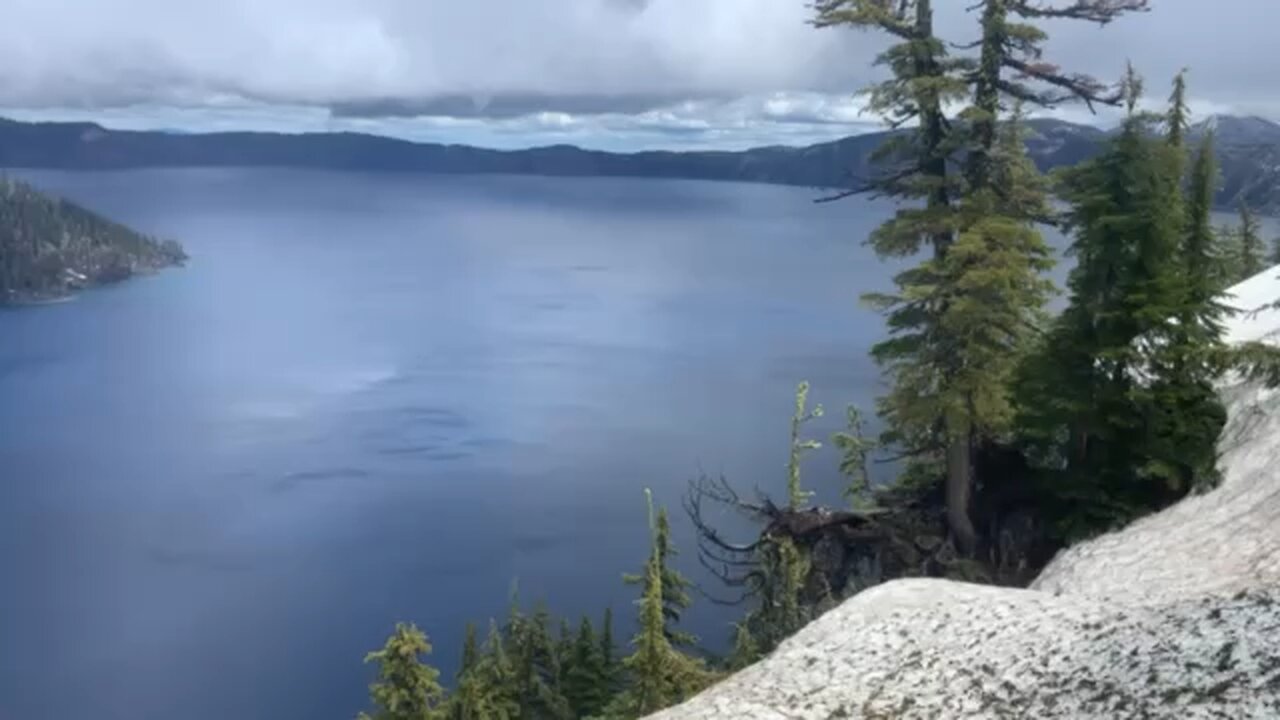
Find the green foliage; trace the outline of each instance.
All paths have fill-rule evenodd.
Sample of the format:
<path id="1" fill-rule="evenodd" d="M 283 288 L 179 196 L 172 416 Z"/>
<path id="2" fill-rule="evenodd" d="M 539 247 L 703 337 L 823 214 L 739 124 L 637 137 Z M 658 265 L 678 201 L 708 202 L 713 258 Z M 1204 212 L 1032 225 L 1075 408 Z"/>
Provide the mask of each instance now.
<path id="1" fill-rule="evenodd" d="M 601 628 L 600 641 L 601 657 L 604 670 L 603 675 L 603 683 L 606 697 L 610 697 L 618 692 L 622 681 L 622 669 L 613 635 L 613 617 L 612 608 L 605 608 Z"/>
<path id="2" fill-rule="evenodd" d="M 557 686 L 563 690 L 568 673 L 568 666 L 569 660 L 572 656 L 576 637 L 569 624 L 568 619 L 561 617 L 559 624 L 558 637 L 555 648 L 558 674 L 556 680 Z M 565 694 L 566 700 L 569 695 Z"/>
<path id="3" fill-rule="evenodd" d="M 1236 281 L 1248 279 L 1260 273 L 1266 268 L 1264 255 L 1265 250 L 1261 236 L 1260 225 L 1256 217 L 1247 204 L 1242 202 L 1239 206 L 1238 250 L 1239 254 L 1238 265 L 1240 275 Z"/>
<path id="4" fill-rule="evenodd" d="M 458 673 L 458 678 L 475 669 L 479 662 L 480 654 L 476 628 L 474 623 L 468 622 L 465 627 L 464 642 Z"/>
<path id="5" fill-rule="evenodd" d="M 1261 383 L 1270 388 L 1280 388 L 1280 348 L 1261 342 L 1249 342 L 1230 349 L 1229 362 L 1233 368 L 1242 373 L 1246 379 Z"/>
<path id="6" fill-rule="evenodd" d="M 872 356 L 894 377 L 894 385 L 879 407 L 889 429 L 884 440 L 905 445 L 915 464 L 928 463 L 940 472 L 939 452 L 945 449 L 950 524 L 962 547 L 972 547 L 974 531 L 968 517 L 972 446 L 981 439 L 1002 437 L 1010 431 L 1013 413 L 1010 379 L 1042 320 L 1042 308 L 1053 287 L 1042 275 L 1052 266 L 1051 254 L 1033 222 L 1048 215 L 1044 181 L 1025 154 L 1018 117 L 1004 126 L 984 173 L 995 183 L 990 190 L 970 193 L 955 205 L 950 222 L 957 232 L 946 252 L 926 259 L 897 277 L 897 293 L 869 296 L 869 300 L 887 313 L 891 337 L 873 347 Z"/>
<path id="7" fill-rule="evenodd" d="M 43 194 L 25 183 L 0 177 L 0 303 L 56 296 L 76 287 L 124 279 L 139 272 L 181 263 L 188 256 L 175 241 L 160 241 L 105 219 L 71 202 Z"/>
<path id="8" fill-rule="evenodd" d="M 1194 488 L 1215 482 L 1216 440 L 1226 415 L 1213 389 L 1221 352 L 1221 307 L 1215 276 L 1219 271 L 1206 245 L 1208 221 L 1204 199 L 1211 179 L 1210 146 L 1202 147 L 1183 201 L 1182 149 L 1153 135 L 1150 118 L 1132 109 L 1121 130 L 1099 157 L 1063 174 L 1063 196 L 1068 202 L 1077 266 L 1070 275 L 1071 302 L 1023 373 L 1020 428 L 1050 480 L 1050 493 L 1064 533 L 1070 538 L 1091 534 L 1168 505 Z M 1136 96 L 1138 84 L 1130 79 L 1130 96 Z"/>
<path id="9" fill-rule="evenodd" d="M 423 662 L 422 657 L 431 653 L 431 647 L 425 635 L 414 625 L 400 623 L 380 651 L 369 652 L 364 662 L 378 664 L 378 680 L 370 685 L 370 697 L 375 709 L 373 716 L 361 712 L 360 720 L 436 720 L 445 718 L 443 708 L 445 693 L 439 682 L 439 671 Z"/>
<path id="10" fill-rule="evenodd" d="M 788 496 L 791 509 L 798 509 L 806 505 L 813 494 L 802 489 L 800 465 L 804 453 L 822 447 L 818 441 L 802 439 L 801 432 L 806 423 L 823 415 L 823 409 L 820 404 L 811 411 L 807 409 L 807 397 L 810 388 L 808 382 L 801 382 L 796 389 L 795 408 L 790 427 L 790 446 L 788 468 Z"/>
<path id="11" fill-rule="evenodd" d="M 804 603 L 803 596 L 811 565 L 807 554 L 788 537 L 767 538 L 759 552 L 760 570 L 760 583 L 756 590 L 759 605 L 746 621 L 753 642 L 763 652 L 770 652 L 783 640 L 795 633 L 812 619 L 811 608 Z"/>
<path id="12" fill-rule="evenodd" d="M 866 437 L 863 431 L 863 421 L 859 408 L 850 404 L 846 409 L 846 431 L 834 433 L 832 442 L 841 452 L 839 471 L 850 480 L 843 494 L 854 510 L 868 510 L 874 507 L 868 469 L 868 458 L 877 446 L 875 441 Z"/>
<path id="13" fill-rule="evenodd" d="M 664 634 L 672 645 L 680 647 L 694 647 L 697 643 L 697 638 L 677 627 L 683 613 L 692 603 L 689 591 L 693 584 L 671 564 L 678 553 L 671 538 L 671 529 L 665 507 L 653 512 L 651 494 L 646 489 L 646 497 L 650 507 L 651 529 L 659 571 L 662 577 L 662 599 L 664 622 Z M 647 581 L 646 574 L 624 574 L 624 582 L 631 585 L 644 585 Z M 649 570 L 646 561 L 645 573 Z"/>
<path id="14" fill-rule="evenodd" d="M 1179 162 L 1185 147 L 1185 139 L 1190 128 L 1190 112 L 1187 99 L 1186 71 L 1184 70 L 1176 74 L 1169 100 L 1169 107 L 1165 117 L 1166 135 L 1166 140 L 1171 147 L 1179 151 Z"/>
<path id="15" fill-rule="evenodd" d="M 508 620 L 506 641 L 514 671 L 514 695 L 520 709 L 521 720 L 539 720 L 569 718 L 568 702 L 562 693 L 559 683 L 562 676 L 556 646 L 549 629 L 550 617 L 545 607 L 538 604 L 531 615 L 525 615 L 517 609 Z"/>
<path id="16" fill-rule="evenodd" d="M 514 720 L 520 716 L 520 709 L 515 696 L 515 672 L 506 653 L 501 635 L 495 623 L 491 622 L 488 637 L 482 649 L 477 648 L 474 624 L 468 624 L 461 666 L 459 671 L 456 688 L 449 702 L 449 720 Z"/>
<path id="17" fill-rule="evenodd" d="M 1229 311 L 1221 296 L 1222 289 L 1233 282 L 1234 263 L 1222 247 L 1211 226 L 1214 198 L 1217 187 L 1217 170 L 1214 155 L 1214 134 L 1210 132 L 1205 135 L 1195 156 L 1187 186 L 1187 228 L 1181 250 L 1183 279 L 1182 283 L 1187 293 L 1187 309 L 1195 312 L 1180 320 L 1190 327 L 1202 329 L 1209 338 L 1222 336 L 1223 318 Z"/>
<path id="18" fill-rule="evenodd" d="M 613 695 L 613 691 L 601 646 L 589 618 L 582 617 L 578 631 L 563 661 L 565 668 L 564 692 L 574 718 L 590 717 L 602 711 Z"/>
<path id="19" fill-rule="evenodd" d="M 632 641 L 633 653 L 622 661 L 629 678 L 628 686 L 612 701 L 603 713 L 606 717 L 629 718 L 640 717 L 680 702 L 710 684 L 715 678 L 702 661 L 684 654 L 675 648 L 668 638 L 662 560 L 666 553 L 654 521 L 651 494 L 646 490 L 651 521 L 652 543 L 642 583 L 642 593 L 639 605 L 638 632 Z"/>
<path id="20" fill-rule="evenodd" d="M 727 665 L 729 670 L 735 672 L 751 665 L 758 661 L 762 656 L 761 648 L 752 631 L 748 622 L 744 620 L 734 624 L 734 638 L 733 647 L 729 656 Z"/>

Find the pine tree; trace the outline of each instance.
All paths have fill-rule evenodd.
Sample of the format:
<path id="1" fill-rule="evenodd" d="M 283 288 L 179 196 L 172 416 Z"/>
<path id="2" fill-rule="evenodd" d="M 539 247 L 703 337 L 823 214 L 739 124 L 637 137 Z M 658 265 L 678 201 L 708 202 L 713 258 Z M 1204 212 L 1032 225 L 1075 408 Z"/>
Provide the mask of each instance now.
<path id="1" fill-rule="evenodd" d="M 1046 20 L 1070 19 L 1105 25 L 1127 14 L 1147 10 L 1150 0 L 1061 0 L 1057 2 L 1042 0 L 979 0 L 971 9 L 981 9 L 980 38 L 973 45 L 979 49 L 978 67 L 972 75 L 973 103 L 964 113 L 971 126 L 965 172 L 970 192 L 980 192 L 992 187 L 1002 101 L 1012 100 L 1044 107 L 1054 106 L 1069 100 L 1081 100 L 1088 104 L 1118 102 L 1121 98 L 1095 79 L 1084 75 L 1063 72 L 1058 66 L 1045 59 L 1045 45 L 1049 36 L 1034 22 Z"/>
<path id="2" fill-rule="evenodd" d="M 1258 220 L 1246 203 L 1241 202 L 1239 206 L 1239 218 L 1240 224 L 1238 231 L 1240 280 L 1248 279 L 1260 273 L 1266 268 L 1264 262 L 1264 249 Z"/>
<path id="3" fill-rule="evenodd" d="M 465 627 L 464 643 L 458 670 L 455 676 L 455 689 L 449 700 L 447 714 L 450 720 L 472 720 L 477 717 L 475 712 L 477 684 L 474 680 L 477 672 L 480 656 L 479 646 L 474 623 L 468 622 Z"/>
<path id="4" fill-rule="evenodd" d="M 949 57 L 946 43 L 935 34 L 932 0 L 893 4 L 875 0 L 826 0 L 817 3 L 817 26 L 849 25 L 860 29 L 881 31 L 896 42 L 875 61 L 889 70 L 892 77 L 868 90 L 868 106 L 895 128 L 917 119 L 916 125 L 887 142 L 875 156 L 886 168 L 883 174 L 849 193 L 867 190 L 902 201 L 893 218 L 875 230 L 868 241 L 882 258 L 914 257 L 927 244 L 933 256 L 893 277 L 896 291 L 866 298 L 885 315 L 891 338 L 873 348 L 873 356 L 892 379 L 891 391 L 878 402 L 886 427 L 882 442 L 900 446 L 912 462 L 908 471 L 919 476 L 945 472 L 949 486 L 969 488 L 970 477 L 949 472 L 944 459 L 954 444 L 949 439 L 966 433 L 950 427 L 937 391 L 948 386 L 953 360 L 939 322 L 937 298 L 932 291 L 940 281 L 938 268 L 955 238 L 957 181 L 948 168 L 948 158 L 957 150 L 958 135 L 946 117 L 944 107 L 965 97 L 971 63 Z M 948 518 L 954 533 L 970 546 L 975 538 L 966 500 L 950 503 Z"/>
<path id="5" fill-rule="evenodd" d="M 1237 283 L 1243 276 L 1243 270 L 1241 264 L 1240 238 L 1236 228 L 1228 223 L 1222 223 L 1213 230 L 1214 238 L 1214 246 L 1220 259 L 1223 276 L 1220 283 L 1220 288 L 1224 289 Z"/>
<path id="6" fill-rule="evenodd" d="M 905 208 L 873 235 L 872 242 L 883 256 L 911 256 L 927 238 L 933 246 L 933 256 L 895 277 L 897 291 L 869 298 L 886 314 L 892 338 L 874 348 L 873 355 L 893 378 L 893 387 L 879 407 L 889 429 L 883 439 L 903 446 L 916 475 L 936 471 L 946 476 L 947 520 L 957 545 L 967 554 L 976 550 L 977 536 L 970 514 L 974 479 L 974 448 L 982 438 L 1007 430 L 1009 363 L 1001 363 L 996 374 L 985 376 L 975 369 L 1011 346 L 1021 346 L 1044 293 L 1037 276 L 1047 260 L 1030 221 L 1045 219 L 1017 215 L 1031 207 L 1044 208 L 1044 203 L 1008 202 L 999 196 L 1011 188 L 1000 179 L 1000 103 L 1009 98 L 1043 106 L 1078 97 L 1092 103 L 1109 101 L 1101 84 L 1080 75 L 1066 74 L 1043 60 L 1044 32 L 1024 20 L 1070 18 L 1102 23 L 1146 6 L 1146 0 L 1075 0 L 1059 6 L 1035 0 L 980 0 L 975 7 L 983 10 L 978 63 L 951 59 L 933 30 L 932 2 L 923 0 L 892 3 L 879 0 L 828 0 L 817 4 L 819 25 L 845 24 L 882 30 L 901 41 L 879 58 L 894 76 L 871 91 L 870 107 L 896 125 L 918 117 L 918 128 L 904 140 L 895 140 L 882 156 L 897 162 L 897 167 L 871 186 L 878 192 L 925 205 Z M 968 293 L 999 290 L 1003 281 L 1013 281 L 1009 298 L 1030 304 L 1001 309 Z M 946 102 L 964 97 L 971 84 L 974 103 L 964 112 L 964 129 L 951 127 L 943 112 Z M 961 145 L 967 153 L 963 186 L 949 174 L 947 161 Z M 1005 265 L 983 260 L 985 246 L 999 246 Z M 958 238 L 967 245 L 955 259 L 948 258 Z M 981 318 L 985 309 L 996 310 L 1001 317 Z M 994 329 L 975 337 L 964 333 L 981 328 Z M 999 325 L 1011 316 L 1018 316 L 1016 323 Z M 1031 255 L 1016 258 L 1020 247 Z M 1001 219 L 984 217 L 997 212 Z"/>
<path id="7" fill-rule="evenodd" d="M 1188 248 L 1202 243 L 1207 154 L 1197 160 L 1189 188 L 1193 196 L 1184 204 L 1180 171 L 1184 164 L 1184 149 L 1154 136 L 1151 118 L 1135 110 L 1142 84 L 1132 72 L 1126 82 L 1129 112 L 1122 128 L 1099 157 L 1065 173 L 1063 189 L 1075 235 L 1072 250 L 1078 262 L 1070 277 L 1072 298 L 1031 370 L 1026 387 L 1035 388 L 1024 400 L 1024 427 L 1033 428 L 1054 449 L 1045 456 L 1061 458 L 1053 506 L 1063 511 L 1064 531 L 1070 536 L 1091 533 L 1169 504 L 1212 476 L 1215 444 L 1223 415 L 1212 388 L 1219 331 L 1214 328 L 1216 294 L 1198 295 L 1188 287 Z"/>
<path id="8" fill-rule="evenodd" d="M 1187 185 L 1187 225 L 1181 250 L 1183 279 L 1182 284 L 1187 295 L 1187 312 L 1180 320 L 1189 332 L 1195 332 L 1197 338 L 1212 345 L 1217 343 L 1224 331 L 1223 319 L 1231 311 L 1221 298 L 1223 287 L 1228 283 L 1229 263 L 1222 255 L 1211 224 L 1217 180 L 1217 171 L 1214 154 L 1214 133 L 1206 133 L 1196 153 Z M 1171 144 L 1180 155 L 1184 154 L 1184 146 L 1172 143 L 1175 136 L 1172 124 L 1169 130 Z M 1180 85 L 1181 92 L 1185 93 L 1185 80 Z M 1175 96 L 1175 102 L 1186 102 L 1183 98 Z"/>
<path id="9" fill-rule="evenodd" d="M 639 630 L 632 642 L 634 652 L 623 661 L 629 677 L 628 687 L 611 702 L 604 712 L 605 717 L 640 717 L 677 703 L 706 687 L 714 678 L 701 661 L 683 654 L 672 645 L 667 636 L 662 570 L 660 560 L 664 552 L 658 538 L 650 491 L 645 490 L 648 501 L 652 542 L 642 585 L 643 589 L 639 605 Z"/>
<path id="10" fill-rule="evenodd" d="M 512 720 L 518 716 L 519 709 L 514 700 L 513 673 L 504 651 L 496 625 L 491 624 L 490 635 L 482 652 L 478 644 L 475 626 L 468 622 L 460 667 L 457 677 L 456 688 L 449 701 L 448 717 L 452 720 Z"/>
<path id="11" fill-rule="evenodd" d="M 515 669 L 506 650 L 502 634 L 496 623 L 491 621 L 489 631 L 475 677 L 479 700 L 474 704 L 475 710 L 471 717 L 477 720 L 514 720 L 520 717 L 521 711 L 518 695 L 519 689 Z"/>
<path id="12" fill-rule="evenodd" d="M 1186 137 L 1190 127 L 1190 113 L 1187 96 L 1186 69 L 1176 74 L 1169 101 L 1169 108 L 1165 116 L 1166 140 L 1170 147 L 1181 153 L 1177 159 L 1180 163 L 1185 155 Z"/>
<path id="13" fill-rule="evenodd" d="M 682 701 L 708 685 L 713 678 L 700 661 L 680 653 L 667 640 L 663 632 L 662 581 L 656 560 L 651 559 L 646 575 L 645 589 L 640 602 L 639 631 L 633 641 L 635 652 L 624 660 L 632 682 L 622 698 L 622 705 L 637 716 L 647 715 Z"/>
<path id="14" fill-rule="evenodd" d="M 439 682 L 439 671 L 423 662 L 422 657 L 430 654 L 432 648 L 425 635 L 415 625 L 399 623 L 381 650 L 370 652 L 364 662 L 377 664 L 379 680 L 370 685 L 370 697 L 376 709 L 373 715 L 361 713 L 360 720 L 441 720 L 445 717 L 443 709 L 445 693 Z"/>
<path id="15" fill-rule="evenodd" d="M 568 718 L 568 707 L 559 685 L 561 674 L 556 648 L 550 629 L 550 616 L 545 606 L 540 602 L 534 609 L 533 614 L 524 621 L 520 641 L 516 646 L 516 668 L 521 690 L 520 699 L 523 718 L 548 719 Z"/>
<path id="16" fill-rule="evenodd" d="M 810 573 L 811 564 L 808 555 L 788 537 L 771 537 L 761 546 L 759 581 L 756 593 L 759 603 L 758 607 L 746 620 L 751 639 L 760 651 L 770 652 L 782 641 L 803 627 L 812 617 L 811 607 L 805 602 L 804 590 Z"/>
<path id="17" fill-rule="evenodd" d="M 559 624 L 559 630 L 555 650 L 557 661 L 556 666 L 557 674 L 556 683 L 563 691 L 565 679 L 568 675 L 568 666 L 572 659 L 575 637 L 567 619 L 562 617 Z"/>
<path id="18" fill-rule="evenodd" d="M 1271 253 L 1268 261 L 1272 266 L 1280 265 L 1280 236 L 1277 236 L 1273 239 Z"/>
<path id="19" fill-rule="evenodd" d="M 602 620 L 600 638 L 600 651 L 603 671 L 603 680 L 606 696 L 611 697 L 619 691 L 622 679 L 622 669 L 613 635 L 613 615 L 611 607 L 606 607 Z"/>
<path id="20" fill-rule="evenodd" d="M 850 480 L 843 494 L 854 510 L 868 510 L 874 508 L 868 468 L 868 459 L 877 444 L 863 434 L 863 421 L 859 408 L 850 404 L 846 409 L 846 431 L 834 434 L 832 439 L 835 446 L 841 451 L 839 471 Z"/>
<path id="21" fill-rule="evenodd" d="M 1211 225 L 1218 178 L 1215 160 L 1214 135 L 1211 130 L 1203 138 L 1196 153 L 1187 184 L 1187 226 L 1181 251 L 1185 303 L 1179 326 L 1184 353 L 1191 353 L 1178 361 L 1186 364 L 1172 369 L 1175 376 L 1195 386 L 1194 399 L 1186 405 L 1195 414 L 1209 418 L 1209 425 L 1195 430 L 1197 434 L 1209 433 L 1216 439 L 1217 420 L 1223 411 L 1212 386 L 1216 377 L 1231 360 L 1225 341 L 1225 319 L 1235 312 L 1226 302 L 1223 291 L 1230 281 L 1231 261 L 1224 254 Z M 1190 441 L 1201 456 L 1200 467 L 1192 469 L 1195 484 L 1203 488 L 1217 478 L 1216 464 L 1211 463 L 1203 439 L 1198 435 Z M 1185 97 L 1175 93 L 1174 104 L 1185 103 Z M 1185 79 L 1179 75 L 1181 91 L 1185 95 Z M 1185 155 L 1181 145 L 1174 145 L 1175 149 Z M 1171 145 L 1176 137 L 1170 127 Z M 1182 443 L 1175 435 L 1172 442 Z"/>
<path id="22" fill-rule="evenodd" d="M 734 639 L 733 646 L 728 659 L 728 670 L 735 672 L 756 663 L 762 656 L 760 646 L 748 622 L 745 620 L 734 624 Z"/>
<path id="23" fill-rule="evenodd" d="M 692 583 L 672 566 L 672 560 L 678 553 L 671 538 L 671 530 L 666 510 L 658 509 L 652 521 L 652 531 L 658 554 L 657 560 L 662 578 L 663 596 L 664 632 L 669 642 L 676 647 L 694 647 L 697 643 L 697 638 L 677 627 L 683 613 L 693 603 L 689 593 Z M 624 580 L 627 584 L 642 585 L 646 582 L 644 574 L 625 574 Z M 650 509 L 652 514 L 652 500 L 649 496 Z"/>
<path id="24" fill-rule="evenodd" d="M 513 584 L 510 609 L 504 629 L 505 645 L 512 670 L 513 697 L 518 707 L 520 720 L 539 720 L 564 718 L 568 716 L 568 705 L 559 686 L 561 675 L 556 645 L 550 630 L 550 614 L 540 602 L 528 616 L 520 609 L 518 595 Z"/>
<path id="25" fill-rule="evenodd" d="M 462 655 L 460 660 L 459 669 L 456 676 L 458 678 L 475 669 L 478 664 L 480 655 L 476 628 L 474 623 L 468 622 L 465 627 L 464 641 Z"/>
<path id="26" fill-rule="evenodd" d="M 820 404 L 811 411 L 807 409 L 807 397 L 810 388 L 808 382 L 802 382 L 796 387 L 795 408 L 790 427 L 790 444 L 788 470 L 788 487 L 789 507 L 793 510 L 797 510 L 807 504 L 812 497 L 812 493 L 802 489 L 800 465 L 802 457 L 806 452 L 820 448 L 820 442 L 802 439 L 801 432 L 805 423 L 823 416 L 823 409 Z"/>
<path id="27" fill-rule="evenodd" d="M 1082 100 L 1090 105 L 1117 101 L 1103 84 L 1085 75 L 1067 73 L 1044 59 L 1047 34 L 1034 23 L 1044 19 L 1072 19 L 1105 24 L 1127 13 L 1146 9 L 1147 0 L 1068 0 L 1057 4 L 1040 0 L 981 0 L 972 8 L 981 10 L 979 57 L 976 69 L 969 77 L 973 90 L 973 103 L 961 115 L 968 122 L 965 167 L 965 194 L 970 206 L 970 222 L 993 210 L 992 201 L 1010 188 L 1000 177 L 1001 107 L 1008 101 L 1046 107 L 1070 100 Z M 1012 377 L 1000 374 L 1011 367 L 1001 363 L 1000 372 L 975 386 L 973 370 L 981 357 L 999 357 L 990 343 L 974 342 L 968 346 L 980 354 L 973 358 L 957 352 L 953 357 L 969 393 L 977 393 L 943 408 L 947 422 L 947 499 L 949 523 L 959 548 L 967 554 L 974 550 L 974 533 L 968 512 L 974 481 L 973 452 L 979 440 L 1002 433 L 1010 416 L 1006 395 Z M 1024 314 L 1026 318 L 1038 316 L 1045 293 L 1035 274 L 1048 268 L 1042 242 L 1027 222 L 1049 217 L 1044 199 L 1026 196 L 1030 203 L 1007 204 L 997 213 L 1003 217 L 996 225 L 976 226 L 1004 237 L 1011 265 L 1000 268 L 989 262 L 980 271 L 988 281 L 998 274 L 1014 280 L 1022 303 L 1005 316 Z M 1025 347 L 1028 322 L 997 324 L 1004 332 L 1003 342 L 1009 346 Z M 961 314 L 966 328 L 983 327 L 979 315 L 966 308 Z M 955 279 L 958 297 L 969 291 L 962 271 Z M 1029 254 L 1017 258 L 1019 245 Z M 966 260 L 977 258 L 982 251 L 976 250 Z M 979 281 L 989 289 L 995 286 Z"/>
<path id="28" fill-rule="evenodd" d="M 568 657 L 565 679 L 565 695 L 575 718 L 584 718 L 598 714 L 612 697 L 613 692 L 608 681 L 606 665 L 590 619 L 584 616 L 581 620 Z"/>
<path id="29" fill-rule="evenodd" d="M 1210 487 L 1218 482 L 1216 444 L 1227 415 L 1213 384 L 1223 371 L 1229 348 L 1224 341 L 1224 318 L 1232 312 L 1223 300 L 1220 288 L 1223 272 L 1221 259 L 1215 255 L 1211 227 L 1212 205 L 1216 180 L 1212 132 L 1203 139 L 1192 166 L 1185 201 L 1168 211 L 1175 215 L 1185 208 L 1181 242 L 1178 249 L 1181 260 L 1166 271 L 1172 277 L 1169 293 L 1178 306 L 1174 321 L 1156 326 L 1161 340 L 1150 347 L 1147 362 L 1148 383 L 1144 386 L 1149 404 L 1146 441 L 1147 465 L 1140 470 L 1156 481 L 1163 481 L 1166 491 L 1157 496 L 1157 508 L 1191 490 Z M 1185 72 L 1176 77 L 1166 125 L 1166 139 L 1172 153 L 1168 171 L 1175 196 L 1181 186 L 1187 154 L 1183 129 L 1187 117 Z"/>

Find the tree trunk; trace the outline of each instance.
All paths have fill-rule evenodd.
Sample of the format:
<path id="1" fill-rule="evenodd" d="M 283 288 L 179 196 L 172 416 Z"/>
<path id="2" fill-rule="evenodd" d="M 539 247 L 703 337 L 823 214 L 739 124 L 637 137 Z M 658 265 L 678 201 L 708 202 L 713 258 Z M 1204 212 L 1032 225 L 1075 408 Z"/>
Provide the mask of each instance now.
<path id="1" fill-rule="evenodd" d="M 972 452 L 972 445 L 969 431 L 957 432 L 952 428 L 946 454 L 947 460 L 946 497 L 948 524 L 957 545 L 957 550 L 966 557 L 972 557 L 976 549 L 976 533 L 970 515 L 973 473 Z"/>

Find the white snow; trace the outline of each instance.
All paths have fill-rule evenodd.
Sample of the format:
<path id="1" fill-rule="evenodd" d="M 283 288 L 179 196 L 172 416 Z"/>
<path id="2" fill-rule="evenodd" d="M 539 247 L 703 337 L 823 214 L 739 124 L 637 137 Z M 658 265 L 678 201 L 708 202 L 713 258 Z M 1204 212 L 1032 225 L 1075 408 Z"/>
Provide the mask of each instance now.
<path id="1" fill-rule="evenodd" d="M 808 626 L 763 661 L 735 675 L 688 702 L 652 717 L 664 720 L 826 720 L 830 718 L 1179 718 L 1280 718 L 1280 392 L 1226 378 L 1221 389 L 1230 417 L 1219 443 L 1224 481 L 1217 489 L 1060 554 L 1028 591 L 935 580 L 902 580 L 881 585 L 856 596 Z M 1228 323 L 1231 342 L 1261 340 L 1280 344 L 1280 310 L 1268 307 L 1280 298 L 1280 268 L 1274 268 L 1233 288 L 1233 303 L 1244 312 Z"/>

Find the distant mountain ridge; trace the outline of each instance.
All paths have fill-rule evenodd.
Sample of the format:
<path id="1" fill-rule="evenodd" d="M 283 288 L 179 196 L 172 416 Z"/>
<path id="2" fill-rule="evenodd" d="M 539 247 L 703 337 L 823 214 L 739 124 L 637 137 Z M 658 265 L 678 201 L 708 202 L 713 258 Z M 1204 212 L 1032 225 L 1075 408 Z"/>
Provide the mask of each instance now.
<path id="1" fill-rule="evenodd" d="M 1191 139 L 1198 142 L 1209 129 L 1214 132 L 1216 153 L 1221 180 L 1217 201 L 1221 207 L 1234 209 L 1243 203 L 1261 212 L 1274 215 L 1280 214 L 1280 124 L 1260 117 L 1213 116 L 1192 127 Z"/>
<path id="2" fill-rule="evenodd" d="M 379 136 L 344 132 L 296 134 L 231 132 L 201 134 L 111 130 L 94 123 L 31 123 L 0 119 L 0 167 L 97 170 L 158 167 L 286 167 L 371 171 L 407 171 L 452 174 L 496 173 L 559 176 L 617 176 L 741 181 L 828 188 L 848 187 L 851 179 L 871 176 L 871 155 L 889 133 L 878 132 L 802 147 L 771 146 L 738 151 L 650 151 L 614 153 L 561 145 L 506 151 L 459 145 L 419 143 Z M 1280 211 L 1280 125 L 1264 119 L 1221 116 L 1206 121 L 1195 127 L 1196 136 L 1211 128 L 1216 131 L 1224 183 L 1217 201 L 1225 208 L 1244 200 L 1260 212 Z M 1042 170 L 1071 165 L 1093 156 L 1108 133 L 1095 127 L 1048 119 L 1029 120 L 1028 149 Z"/>

